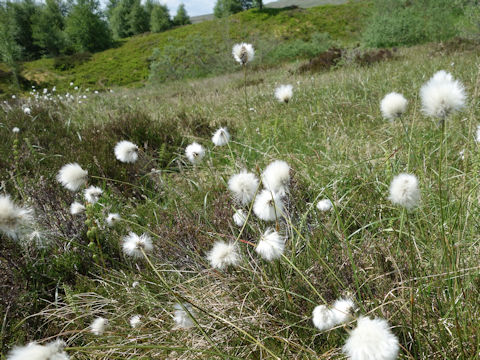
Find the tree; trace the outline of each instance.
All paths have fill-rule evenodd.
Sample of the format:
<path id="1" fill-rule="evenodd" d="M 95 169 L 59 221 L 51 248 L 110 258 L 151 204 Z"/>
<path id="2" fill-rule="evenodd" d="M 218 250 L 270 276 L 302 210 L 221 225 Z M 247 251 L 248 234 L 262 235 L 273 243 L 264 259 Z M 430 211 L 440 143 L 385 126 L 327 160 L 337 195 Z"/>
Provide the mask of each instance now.
<path id="1" fill-rule="evenodd" d="M 243 10 L 242 1 L 240 0 L 217 0 L 217 1 L 214 7 L 214 16 L 218 18 L 225 17 Z"/>
<path id="2" fill-rule="evenodd" d="M 253 7 L 256 7 L 260 9 L 261 11 L 263 8 L 263 0 L 253 0 Z"/>
<path id="3" fill-rule="evenodd" d="M 71 43 L 76 51 L 88 51 L 92 52 L 106 49 L 112 45 L 110 29 L 99 8 L 99 2 L 96 0 L 77 0 L 77 4 L 74 4 L 66 20 L 66 24 L 65 31 Z"/>
<path id="4" fill-rule="evenodd" d="M 172 21 L 171 21 L 168 7 L 166 5 L 162 5 L 157 3 L 158 4 L 154 4 L 151 12 L 150 23 L 150 28 L 152 32 L 162 32 L 172 27 Z"/>
<path id="5" fill-rule="evenodd" d="M 129 12 L 128 17 L 129 33 L 133 35 L 144 33 L 150 30 L 150 22 L 149 15 L 141 4 L 140 0 L 135 0 Z"/>
<path id="6" fill-rule="evenodd" d="M 119 39 L 127 37 L 132 35 L 129 21 L 129 17 L 130 11 L 134 4 L 135 0 L 118 0 L 115 5 L 112 9 L 110 13 L 110 26 L 112 30 L 114 38 Z"/>
<path id="7" fill-rule="evenodd" d="M 55 56 L 65 49 L 65 36 L 63 31 L 65 26 L 65 20 L 64 15 L 65 11 L 60 0 L 46 0 L 46 4 L 38 9 L 34 17 L 32 26 L 34 43 L 41 48 L 43 53 Z"/>
<path id="8" fill-rule="evenodd" d="M 184 25 L 191 24 L 190 18 L 189 17 L 185 8 L 185 6 L 182 2 L 182 4 L 180 4 L 177 10 L 177 14 L 175 16 L 173 20 L 173 23 L 178 26 Z"/>
<path id="9" fill-rule="evenodd" d="M 32 0 L 22 0 L 24 1 L 10 3 L 13 13 L 14 20 L 18 29 L 15 40 L 22 49 L 22 59 L 32 59 L 38 56 L 40 50 L 38 46 L 34 43 L 32 26 L 37 12 L 40 7 Z"/>
<path id="10" fill-rule="evenodd" d="M 12 70 L 14 83 L 17 88 L 19 87 L 18 76 L 18 67 L 17 62 L 20 58 L 21 52 L 21 48 L 15 40 L 18 35 L 19 29 L 15 21 L 13 14 L 13 9 L 8 3 L 4 4 L 0 3 L 0 60 L 6 64 Z"/>

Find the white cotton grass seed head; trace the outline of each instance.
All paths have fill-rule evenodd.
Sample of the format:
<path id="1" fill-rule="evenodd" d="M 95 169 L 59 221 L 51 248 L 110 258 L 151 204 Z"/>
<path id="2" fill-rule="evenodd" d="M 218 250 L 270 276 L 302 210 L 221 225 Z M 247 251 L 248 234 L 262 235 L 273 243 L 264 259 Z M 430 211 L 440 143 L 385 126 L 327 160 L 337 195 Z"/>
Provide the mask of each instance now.
<path id="1" fill-rule="evenodd" d="M 193 321 L 191 316 L 195 316 L 195 313 L 191 305 L 187 303 L 183 303 L 183 307 L 179 304 L 178 303 L 174 305 L 175 312 L 174 310 L 174 315 L 173 319 L 175 323 L 175 328 L 178 329 L 188 329 L 194 326 L 194 321 Z M 187 308 L 188 312 L 184 310 Z"/>
<path id="2" fill-rule="evenodd" d="M 78 202 L 73 202 L 70 207 L 70 211 L 71 215 L 78 215 L 84 212 L 86 208 L 85 207 L 84 205 Z"/>
<path id="3" fill-rule="evenodd" d="M 282 103 L 288 103 L 291 99 L 293 96 L 293 86 L 291 85 L 281 85 L 275 89 L 275 96 L 278 101 Z"/>
<path id="4" fill-rule="evenodd" d="M 7 356 L 7 360 L 68 360 L 69 358 L 67 354 L 63 350 L 66 344 L 62 340 L 57 340 L 57 341 L 49 343 L 45 345 L 41 345 L 35 342 L 32 342 L 26 345 L 27 346 L 15 347 Z"/>
<path id="5" fill-rule="evenodd" d="M 14 127 L 13 129 L 12 127 L 12 132 L 16 134 L 20 132 L 20 129 L 18 127 Z"/>
<path id="6" fill-rule="evenodd" d="M 465 106 L 466 96 L 464 85 L 459 81 L 454 79 L 452 75 L 443 70 L 441 70 L 434 74 L 432 78 L 426 83 L 422 87 L 420 91 L 420 95 L 422 103 L 422 111 L 428 116 L 435 117 L 443 119 L 452 113 L 461 109 Z"/>
<path id="7" fill-rule="evenodd" d="M 356 309 L 356 307 L 352 299 L 348 298 L 338 298 L 333 304 L 331 308 L 332 313 L 336 323 L 338 325 L 346 323 L 352 320 L 353 316 L 352 312 Z"/>
<path id="8" fill-rule="evenodd" d="M 249 62 L 253 61 L 255 53 L 253 46 L 251 44 L 243 43 L 238 43 L 240 44 L 235 44 L 232 49 L 232 54 L 234 58 L 238 63 L 242 65 L 246 65 Z"/>
<path id="9" fill-rule="evenodd" d="M 150 237 L 146 234 L 138 235 L 131 231 L 128 235 L 123 238 L 123 242 L 122 247 L 125 254 L 134 258 L 143 258 L 142 248 L 145 253 L 153 251 L 153 245 Z"/>
<path id="10" fill-rule="evenodd" d="M 335 317 L 333 313 L 330 308 L 326 305 L 320 305 L 315 307 L 312 313 L 312 321 L 315 327 L 321 331 L 327 330 L 332 328 L 336 325 L 335 321 Z"/>
<path id="11" fill-rule="evenodd" d="M 351 331 L 347 340 L 342 349 L 350 360 L 396 360 L 399 350 L 399 343 L 397 338 L 391 331 L 387 321 L 380 318 L 371 319 L 367 317 L 360 317 L 357 323 L 357 327 Z"/>
<path id="12" fill-rule="evenodd" d="M 26 115 L 30 115 L 31 113 L 31 109 L 29 107 L 25 107 L 23 110 Z"/>
<path id="13" fill-rule="evenodd" d="M 420 199 L 420 192 L 417 177 L 411 174 L 402 173 L 394 177 L 391 183 L 389 191 L 390 192 L 389 199 L 393 204 L 405 207 L 408 211 L 418 206 Z"/>
<path id="14" fill-rule="evenodd" d="M 319 211 L 326 212 L 331 210 L 333 206 L 333 205 L 330 199 L 323 199 L 319 201 L 316 206 Z"/>
<path id="15" fill-rule="evenodd" d="M 276 231 L 270 228 L 265 231 L 265 232 L 261 237 L 255 249 L 256 252 L 265 260 L 270 261 L 275 260 L 281 257 L 284 251 L 285 247 L 285 239 Z"/>
<path id="16" fill-rule="evenodd" d="M 106 219 L 106 222 L 109 227 L 111 227 L 118 223 L 121 219 L 121 216 L 117 213 L 109 213 Z"/>
<path id="17" fill-rule="evenodd" d="M 100 198 L 103 192 L 104 191 L 100 188 L 96 186 L 91 186 L 84 190 L 84 196 L 87 202 L 91 204 L 95 204 Z"/>
<path id="18" fill-rule="evenodd" d="M 235 266 L 239 263 L 241 258 L 238 250 L 238 246 L 234 243 L 226 243 L 222 241 L 216 241 L 211 250 L 207 254 L 207 259 L 212 267 L 218 269 L 222 270 L 229 266 Z"/>
<path id="19" fill-rule="evenodd" d="M 391 121 L 399 117 L 404 114 L 407 108 L 408 102 L 406 98 L 401 94 L 394 92 L 388 94 L 381 100 L 380 107 L 383 117 Z"/>
<path id="20" fill-rule="evenodd" d="M 33 210 L 29 208 L 17 206 L 11 199 L 9 195 L 0 195 L 0 231 L 6 235 L 14 239 L 17 239 L 17 234 L 24 226 L 28 226 L 32 225 L 33 221 Z"/>
<path id="21" fill-rule="evenodd" d="M 94 319 L 90 326 L 90 331 L 95 335 L 99 336 L 103 335 L 106 328 L 108 324 L 108 320 L 102 317 L 96 317 L 98 318 Z"/>
<path id="22" fill-rule="evenodd" d="M 129 141 L 124 140 L 119 142 L 115 145 L 114 152 L 117 159 L 118 160 L 124 163 L 134 163 L 137 161 L 138 157 L 138 146 L 133 143 Z"/>
<path id="23" fill-rule="evenodd" d="M 139 315 L 135 315 L 131 317 L 129 321 L 130 325 L 132 328 L 136 328 L 140 326 L 141 322 L 141 316 Z"/>
<path id="24" fill-rule="evenodd" d="M 186 156 L 191 163 L 195 165 L 196 164 L 200 163 L 205 155 L 205 150 L 203 146 L 195 142 L 186 147 L 185 152 Z"/>
<path id="25" fill-rule="evenodd" d="M 88 172 L 82 169 L 80 165 L 76 163 L 70 163 L 63 166 L 59 171 L 57 175 L 57 181 L 61 183 L 64 187 L 71 191 L 78 191 L 81 187 L 85 185 L 87 181 Z"/>
<path id="26" fill-rule="evenodd" d="M 475 139 L 477 143 L 480 143 L 480 125 L 477 125 L 476 133 L 475 138 Z"/>
<path id="27" fill-rule="evenodd" d="M 212 137 L 212 142 L 213 142 L 215 146 L 222 146 L 227 145 L 227 144 L 230 140 L 230 135 L 226 127 L 222 127 L 216 131 Z"/>
<path id="28" fill-rule="evenodd" d="M 280 197 L 277 193 L 272 192 L 268 190 L 262 190 L 256 197 L 253 207 L 253 211 L 258 218 L 265 221 L 274 221 L 279 218 L 283 217 L 284 213 L 284 206 L 282 201 Z"/>
<path id="29" fill-rule="evenodd" d="M 285 161 L 279 160 L 275 160 L 267 166 L 261 176 L 262 182 L 265 188 L 265 189 L 278 193 L 283 196 L 287 192 L 290 179 L 290 167 Z"/>
<path id="30" fill-rule="evenodd" d="M 245 223 L 247 219 L 247 217 L 245 213 L 242 209 L 237 209 L 234 214 L 233 216 L 233 220 L 235 224 L 239 227 L 242 227 Z"/>
<path id="31" fill-rule="evenodd" d="M 231 177 L 228 182 L 228 188 L 232 193 L 235 200 L 244 205 L 248 204 L 254 197 L 260 183 L 254 173 L 243 171 Z"/>

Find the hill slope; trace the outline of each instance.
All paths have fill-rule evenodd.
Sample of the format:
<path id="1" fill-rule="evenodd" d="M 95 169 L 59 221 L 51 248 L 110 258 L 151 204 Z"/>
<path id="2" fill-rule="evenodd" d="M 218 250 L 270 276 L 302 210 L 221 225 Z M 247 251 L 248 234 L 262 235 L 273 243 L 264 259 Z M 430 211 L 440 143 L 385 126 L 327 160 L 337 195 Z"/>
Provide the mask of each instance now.
<path id="1" fill-rule="evenodd" d="M 71 59 L 64 59 L 70 67 L 73 62 L 73 67 L 63 71 L 57 68 L 68 67 L 57 59 L 43 59 L 23 64 L 22 76 L 31 81 L 44 86 L 56 85 L 59 90 L 66 90 L 70 81 L 80 86 L 102 89 L 113 86 L 142 86 L 148 78 L 150 58 L 154 49 L 159 48 L 160 52 L 168 46 L 185 47 L 186 54 L 180 57 L 177 62 L 187 62 L 193 57 L 197 56 L 190 47 L 189 43 L 195 38 L 208 39 L 209 47 L 220 56 L 230 56 L 219 49 L 220 45 L 224 46 L 237 41 L 249 41 L 255 44 L 260 40 L 281 42 L 310 37 L 315 32 L 328 33 L 332 39 L 344 44 L 356 41 L 363 26 L 363 21 L 368 14 L 370 7 L 370 1 L 334 5 L 327 5 L 306 9 L 265 9 L 261 11 L 254 9 L 234 15 L 227 19 L 218 19 L 182 27 L 158 34 L 146 34 L 130 38 L 121 42 L 118 47 L 86 57 L 83 62 L 78 60 L 78 54 Z"/>

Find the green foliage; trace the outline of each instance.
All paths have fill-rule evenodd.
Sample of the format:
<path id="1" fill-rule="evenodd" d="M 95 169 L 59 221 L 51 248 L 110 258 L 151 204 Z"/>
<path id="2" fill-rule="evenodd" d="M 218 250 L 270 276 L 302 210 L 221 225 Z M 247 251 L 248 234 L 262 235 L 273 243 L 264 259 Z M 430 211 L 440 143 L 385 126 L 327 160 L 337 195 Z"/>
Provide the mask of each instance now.
<path id="1" fill-rule="evenodd" d="M 273 48 L 265 57 L 264 62 L 273 64 L 296 59 L 309 58 L 315 57 L 315 56 L 328 50 L 333 44 L 333 43 L 328 33 L 314 33 L 308 41 L 302 39 L 298 39 L 281 43 Z"/>
<path id="2" fill-rule="evenodd" d="M 18 35 L 21 30 L 15 21 L 13 8 L 8 3 L 4 4 L 0 3 L 0 58 L 8 67 L 12 71 L 14 83 L 14 87 L 19 88 L 17 60 L 21 57 L 21 46 L 15 41 Z"/>
<path id="3" fill-rule="evenodd" d="M 159 4 L 153 4 L 151 12 L 150 24 L 150 28 L 152 32 L 157 33 L 165 31 L 169 29 L 172 25 L 172 20 L 171 22 L 168 6 Z"/>
<path id="4" fill-rule="evenodd" d="M 141 0 L 135 0 L 132 6 L 128 15 L 128 21 L 129 29 L 131 34 L 140 34 L 146 32 L 150 30 L 150 12 L 149 14 L 141 3 Z"/>
<path id="5" fill-rule="evenodd" d="M 110 26 L 112 30 L 115 39 L 119 39 L 127 37 L 132 35 L 129 22 L 129 14 L 135 0 L 119 0 L 116 2 L 110 4 L 109 12 L 110 16 L 109 15 Z"/>
<path id="6" fill-rule="evenodd" d="M 97 0 L 77 0 L 66 20 L 65 32 L 74 48 L 78 52 L 83 52 L 87 51 L 92 52 L 103 50 L 109 48 L 112 43 L 111 34 L 107 24 L 102 15 L 99 9 L 99 4 Z"/>
<path id="7" fill-rule="evenodd" d="M 173 24 L 177 26 L 181 26 L 186 25 L 191 23 L 190 19 L 185 8 L 185 7 L 184 3 L 180 4 L 177 10 L 177 12 L 174 18 L 173 19 Z"/>
<path id="8" fill-rule="evenodd" d="M 34 59 L 39 52 L 39 49 L 35 43 L 32 35 L 34 31 L 33 27 L 35 23 L 35 18 L 38 14 L 39 8 L 33 0 L 22 0 L 24 1 L 9 3 L 9 4 L 13 9 L 13 14 L 16 24 L 19 29 L 18 33 L 16 35 L 16 41 L 22 50 L 22 59 L 27 59 L 29 60 Z"/>
<path id="9" fill-rule="evenodd" d="M 377 0 L 375 3 L 375 12 L 371 18 L 363 36 L 363 41 L 367 46 L 374 47 L 388 47 L 400 45 L 412 45 L 430 41 L 438 41 L 448 39 L 458 34 L 456 23 L 462 12 L 461 8 L 451 0 L 421 0 L 413 2 L 404 0 L 400 1 L 394 0 Z"/>
<path id="10" fill-rule="evenodd" d="M 218 18 L 226 17 L 244 10 L 242 4 L 241 0 L 217 0 L 214 7 L 214 16 Z"/>
<path id="11" fill-rule="evenodd" d="M 45 6 L 39 8 L 36 13 L 32 26 L 33 30 L 33 36 L 34 44 L 41 48 L 46 54 L 55 56 L 64 50 L 66 41 L 64 32 L 63 31 L 65 27 L 65 17 L 64 19 L 65 12 L 62 8 L 62 4 L 60 0 L 47 0 Z"/>

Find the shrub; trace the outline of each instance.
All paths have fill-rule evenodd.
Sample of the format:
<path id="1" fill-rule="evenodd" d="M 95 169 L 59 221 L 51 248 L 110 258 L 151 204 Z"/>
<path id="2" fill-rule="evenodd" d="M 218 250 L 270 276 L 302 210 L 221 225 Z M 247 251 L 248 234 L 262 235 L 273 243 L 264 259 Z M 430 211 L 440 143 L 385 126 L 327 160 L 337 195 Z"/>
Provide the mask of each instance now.
<path id="1" fill-rule="evenodd" d="M 400 45 L 412 45 L 432 41 L 439 41 L 451 38 L 458 33 L 456 23 L 462 12 L 461 7 L 449 0 L 421 0 L 413 2 L 409 1 L 385 0 L 377 0 L 375 3 L 375 10 L 363 35 L 363 41 L 366 46 L 373 47 L 390 47 Z"/>

